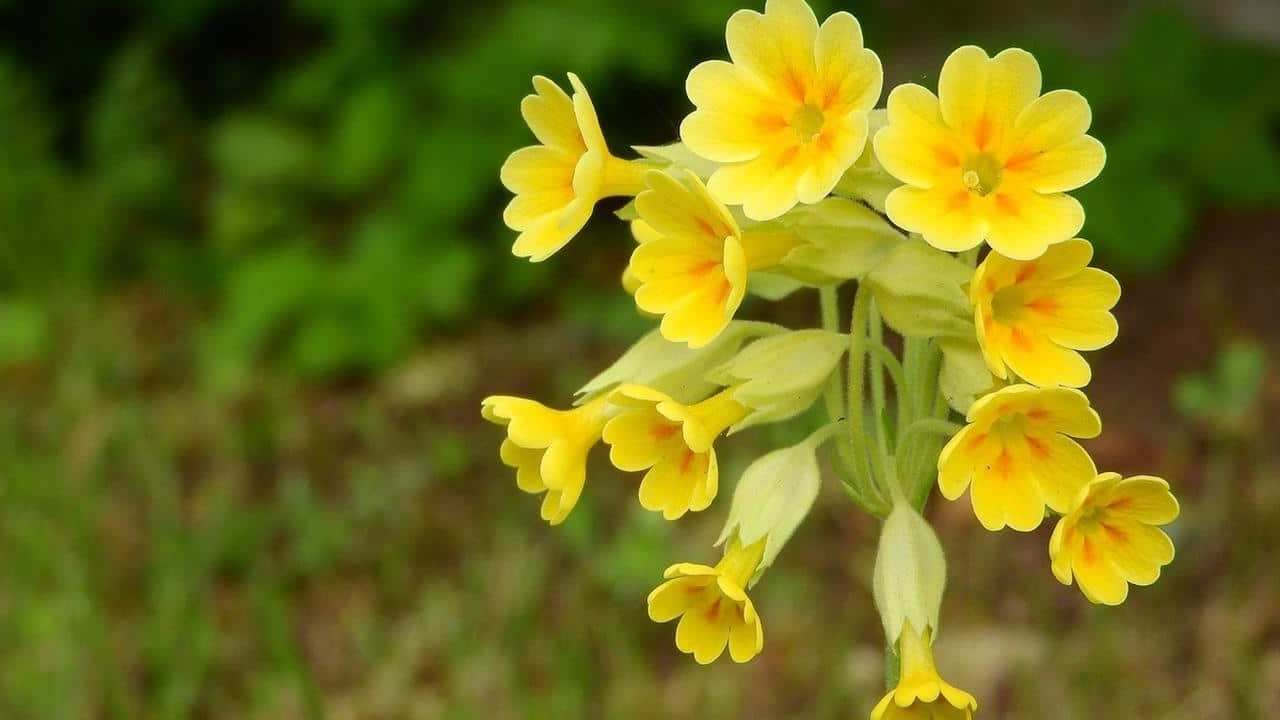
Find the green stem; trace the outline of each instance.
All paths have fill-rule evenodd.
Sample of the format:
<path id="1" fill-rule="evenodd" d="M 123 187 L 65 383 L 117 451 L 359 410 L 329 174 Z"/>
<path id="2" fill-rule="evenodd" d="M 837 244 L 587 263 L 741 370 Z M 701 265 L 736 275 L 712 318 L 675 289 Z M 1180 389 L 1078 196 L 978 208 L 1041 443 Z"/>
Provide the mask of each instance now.
<path id="1" fill-rule="evenodd" d="M 867 348 L 866 330 L 870 309 L 870 291 L 864 283 L 859 283 L 855 295 L 850 325 L 850 345 L 848 361 L 847 392 L 846 408 L 849 424 L 853 475 L 863 493 L 869 497 L 874 496 L 879 505 L 888 508 L 888 496 L 880 486 L 883 476 L 876 454 L 869 451 L 865 426 L 864 391 Z"/>

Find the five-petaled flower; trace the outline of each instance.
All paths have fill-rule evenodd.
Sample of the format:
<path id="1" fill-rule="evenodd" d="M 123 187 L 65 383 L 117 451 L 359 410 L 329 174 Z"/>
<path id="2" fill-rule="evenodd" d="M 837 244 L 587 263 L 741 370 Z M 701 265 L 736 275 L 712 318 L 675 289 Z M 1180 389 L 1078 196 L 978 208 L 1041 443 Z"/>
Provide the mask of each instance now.
<path id="1" fill-rule="evenodd" d="M 737 11 L 728 21 L 726 36 L 731 62 L 716 60 L 703 62 L 691 71 L 685 87 L 696 109 L 681 123 L 681 139 L 697 154 L 721 164 L 708 181 L 712 193 L 723 202 L 742 206 L 746 216 L 754 220 L 772 220 L 800 203 L 813 204 L 825 198 L 867 145 L 868 114 L 880 96 L 884 76 L 878 56 L 864 47 L 860 23 L 847 12 L 834 13 L 821 26 L 804 0 L 768 0 L 764 14 L 748 10 Z"/>
<path id="2" fill-rule="evenodd" d="M 1098 474 L 1090 456 L 1073 438 L 1095 438 L 1101 431 L 1100 419 L 1082 392 L 1065 387 L 1041 388 L 1021 384 L 1005 387 L 976 401 L 967 414 L 968 423 L 945 445 L 938 459 L 939 487 L 945 497 L 954 501 L 969 487 L 972 505 L 979 522 L 989 530 L 999 530 L 1007 526 L 1020 531 L 1031 531 L 1043 520 L 1046 506 L 1061 514 L 1068 511 L 1079 490 Z"/>
<path id="3" fill-rule="evenodd" d="M 976 701 L 972 695 L 949 684 L 940 677 L 936 668 L 931 647 L 931 631 L 926 630 L 922 635 L 907 621 L 899 640 L 900 671 L 898 685 L 885 695 L 872 711 L 870 720 L 970 720 L 977 707 Z"/>
<path id="4" fill-rule="evenodd" d="M 1108 272 L 1087 266 L 1092 256 L 1092 246 L 1085 240 L 1075 239 L 1050 247 L 1042 257 L 1031 261 L 1014 261 L 992 251 L 977 269 L 970 287 L 978 339 L 991 372 L 1006 380 L 1010 370 L 1027 382 L 1041 386 L 1084 387 L 1091 378 L 1090 367 L 1077 350 L 1097 350 L 1113 342 L 1119 329 L 1112 311 L 1120 296 L 1120 284 Z"/>
<path id="5" fill-rule="evenodd" d="M 499 448 L 502 463 L 517 470 L 517 485 L 523 491 L 534 494 L 545 493 L 541 508 L 541 517 L 552 525 L 558 525 L 566 519 L 580 497 L 586 479 L 586 461 L 589 451 L 599 440 L 609 414 L 608 399 L 601 397 L 574 409 L 565 411 L 550 409 L 535 401 L 509 396 L 491 396 L 482 401 L 482 414 L 485 419 L 507 427 L 507 437 Z"/>
<path id="6" fill-rule="evenodd" d="M 603 439 L 610 447 L 610 461 L 620 470 L 631 472 L 647 471 L 639 487 L 639 501 L 645 509 L 662 513 L 667 520 L 675 520 L 690 511 L 699 511 L 708 507 L 718 492 L 718 463 L 713 445 L 715 438 L 747 415 L 750 410 L 732 398 L 732 389 L 726 389 L 700 402 L 689 405 L 683 404 L 656 390 L 636 385 L 624 385 L 613 391 L 608 401 L 621 410 L 603 427 Z"/>
<path id="7" fill-rule="evenodd" d="M 711 196 L 700 179 L 688 171 L 678 171 L 674 176 L 658 171 L 650 171 L 647 189 L 637 197 L 636 207 L 639 219 L 633 222 L 633 234 L 640 243 L 633 253 L 626 274 L 635 285 L 635 302 L 642 311 L 663 316 L 661 334 L 672 342 L 686 342 L 694 349 L 708 344 L 730 323 L 746 292 L 749 272 L 775 266 L 797 243 L 794 234 L 776 230 L 742 230 L 727 208 Z"/>
<path id="8" fill-rule="evenodd" d="M 1103 473 L 1080 491 L 1074 508 L 1059 521 L 1051 538 L 1050 551 L 1053 573 L 1064 584 L 1071 584 L 1074 577 L 1089 602 L 1110 605 L 1120 605 L 1127 597 L 1129 584 L 1147 586 L 1159 579 L 1161 568 L 1173 561 L 1174 547 L 1168 536 L 1157 527 L 1171 522 L 1179 515 L 1179 506 L 1164 480 L 1150 476 L 1137 476 L 1125 479 L 1116 473 Z"/>
<path id="9" fill-rule="evenodd" d="M 511 154 L 501 168 L 500 178 L 504 186 L 516 195 L 507 206 L 503 218 L 507 226 L 520 233 L 512 248 L 513 254 L 538 262 L 547 259 L 570 241 L 587 223 L 597 202 L 604 197 L 636 195 L 643 187 L 643 178 L 648 166 L 636 161 L 621 160 L 610 153 L 589 95 L 577 76 L 570 72 L 569 79 L 574 91 L 572 98 L 547 77 L 535 76 L 533 82 L 536 92 L 525 97 L 521 104 L 522 116 L 541 144 L 522 148 Z"/>
<path id="10" fill-rule="evenodd" d="M 1086 134 L 1092 120 L 1088 102 L 1075 91 L 1057 90 L 1041 95 L 1041 71 L 1034 57 L 1021 49 L 1008 49 L 991 58 L 979 47 L 967 46 L 955 50 L 945 62 L 940 75 L 938 97 L 920 85 L 906 84 L 893 89 L 888 98 L 888 125 L 874 137 L 874 149 L 885 170 L 906 184 L 894 190 L 885 201 L 888 215 L 898 226 L 922 234 L 925 240 L 941 250 L 956 252 L 972 249 L 985 239 L 993 249 L 1012 259 L 1036 259 L 1049 246 L 1072 238 L 1084 224 L 1084 212 L 1079 202 L 1065 193 L 1089 183 L 1102 171 L 1106 153 L 1100 142 Z"/>
<path id="11" fill-rule="evenodd" d="M 691 654 L 699 664 L 708 664 L 720 657 L 727 644 L 731 658 L 738 663 L 747 662 L 760 652 L 763 646 L 763 626 L 745 591 L 763 556 L 765 539 L 744 548 L 735 535 L 727 544 L 723 559 L 714 567 L 683 562 L 671 566 L 663 573 L 667 580 L 651 592 L 648 598 L 648 614 L 654 622 L 664 623 L 680 617 L 676 632 L 676 646 L 683 652 Z"/>

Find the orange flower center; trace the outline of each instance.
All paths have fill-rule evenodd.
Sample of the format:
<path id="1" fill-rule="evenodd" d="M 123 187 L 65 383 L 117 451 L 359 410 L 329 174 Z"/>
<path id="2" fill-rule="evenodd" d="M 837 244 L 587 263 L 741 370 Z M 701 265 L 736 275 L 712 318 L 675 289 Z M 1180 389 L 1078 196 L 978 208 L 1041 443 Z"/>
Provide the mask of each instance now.
<path id="1" fill-rule="evenodd" d="M 998 159 L 990 153 L 983 152 L 973 155 L 962 165 L 961 170 L 963 183 L 968 190 L 981 196 L 985 196 L 996 190 L 1001 181 L 1003 170 L 1002 165 Z"/>

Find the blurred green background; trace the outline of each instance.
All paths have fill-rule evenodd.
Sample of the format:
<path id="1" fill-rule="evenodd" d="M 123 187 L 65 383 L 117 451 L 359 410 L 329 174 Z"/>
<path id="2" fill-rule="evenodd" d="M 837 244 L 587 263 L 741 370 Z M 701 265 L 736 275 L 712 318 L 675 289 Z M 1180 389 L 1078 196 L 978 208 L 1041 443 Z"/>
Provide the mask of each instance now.
<path id="1" fill-rule="evenodd" d="M 533 74 L 579 73 L 591 90 L 613 148 L 671 141 L 687 108 L 682 79 L 697 60 L 723 56 L 723 21 L 743 0 L 477 0 L 24 2 L 0 1 L 0 586 L 0 716 L 8 720 L 94 718 L 863 718 L 881 693 L 881 635 L 868 588 L 877 527 L 831 488 L 753 596 L 766 624 L 766 651 L 750 665 L 701 668 L 673 648 L 673 628 L 648 622 L 643 599 L 670 561 L 707 561 L 726 505 L 671 526 L 637 507 L 634 482 L 595 460 L 586 496 L 566 526 L 550 530 L 496 459 L 501 432 L 479 421 L 479 398 L 502 391 L 558 403 L 648 327 L 617 286 L 631 240 L 606 211 L 565 251 L 537 267 L 510 257 L 497 170 L 507 153 L 532 141 L 516 110 Z M 1162 4 L 892 1 L 814 5 L 855 11 L 892 84 L 914 80 L 933 86 L 943 58 L 957 44 L 1024 45 L 1039 55 L 1048 87 L 1074 87 L 1088 96 L 1110 161 L 1101 179 L 1080 192 L 1101 264 L 1122 276 L 1121 340 L 1096 356 L 1092 396 L 1108 427 L 1089 447 L 1103 469 L 1167 476 L 1185 507 L 1173 531 L 1180 555 L 1159 583 L 1116 609 L 1094 608 L 1048 573 L 1048 525 L 1029 535 L 982 532 L 964 503 L 931 505 L 952 569 L 938 654 L 946 677 L 978 694 L 984 718 L 1271 718 L 1280 715 L 1280 377 L 1280 8 L 1249 0 Z M 744 464 L 795 431 L 757 430 L 724 445 L 726 495 Z M 816 298 L 800 293 L 777 309 L 752 306 L 746 312 L 802 323 L 816 319 Z"/>

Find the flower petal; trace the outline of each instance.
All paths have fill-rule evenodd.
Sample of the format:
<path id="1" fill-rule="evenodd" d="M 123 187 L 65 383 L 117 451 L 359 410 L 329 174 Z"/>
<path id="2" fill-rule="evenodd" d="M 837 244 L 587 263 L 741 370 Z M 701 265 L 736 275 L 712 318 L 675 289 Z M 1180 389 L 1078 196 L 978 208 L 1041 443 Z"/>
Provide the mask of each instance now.
<path id="1" fill-rule="evenodd" d="M 1049 246 L 1070 239 L 1078 233 L 1084 222 L 1084 210 L 1078 201 L 1065 194 L 1043 195 L 1007 177 L 997 190 L 990 196 L 987 240 L 991 247 L 1009 258 L 1020 260 L 1033 260 L 1042 255 Z"/>
<path id="2" fill-rule="evenodd" d="M 977 246 L 988 232 L 988 222 L 976 208 L 977 199 L 956 182 L 925 189 L 905 186 L 894 189 L 886 198 L 886 211 L 893 222 L 909 231 L 920 233 L 931 246 L 949 252 L 962 252 Z"/>
<path id="3" fill-rule="evenodd" d="M 1054 193 L 1071 191 L 1088 184 L 1100 174 L 1106 162 L 1106 152 L 1103 144 L 1091 136 L 1083 135 L 1050 149 L 1035 152 L 1017 151 L 1005 165 L 1005 172 L 1016 174 L 1035 191 L 1042 193 Z"/>
<path id="4" fill-rule="evenodd" d="M 731 16 L 726 27 L 726 39 L 729 53 L 735 65 L 742 67 L 777 92 L 800 102 L 804 102 L 806 85 L 815 75 L 814 45 L 818 31 L 818 22 L 813 12 L 803 0 L 768 0 L 764 14 L 748 10 L 740 10 Z"/>
<path id="5" fill-rule="evenodd" d="M 888 124 L 875 135 L 874 144 L 876 157 L 886 171 L 899 180 L 921 188 L 931 188 L 945 177 L 958 177 L 961 163 L 961 151 L 943 122 L 938 99 L 924 87 L 914 84 L 903 84 L 890 91 L 887 103 Z"/>
<path id="6" fill-rule="evenodd" d="M 536 93 L 525 97 L 521 103 L 521 114 L 541 144 L 567 152 L 575 156 L 580 154 L 587 148 L 579 131 L 572 98 L 553 81 L 543 76 L 534 76 L 533 83 Z"/>
<path id="7" fill-rule="evenodd" d="M 1169 490 L 1168 484 L 1162 479 L 1150 476 L 1135 476 L 1122 482 L 1107 504 L 1108 512 L 1116 515 L 1152 525 L 1163 525 L 1173 521 L 1179 515 L 1179 506 L 1176 499 Z"/>
<path id="8" fill-rule="evenodd" d="M 1007 49 L 990 59 L 982 49 L 975 46 L 965 46 L 954 51 L 944 63 L 939 79 L 939 92 L 942 114 L 950 127 L 962 130 L 978 152 L 985 152 L 997 147 L 1010 132 L 1019 114 L 1037 98 L 1041 89 L 1041 72 L 1033 55 L 1021 49 Z"/>

